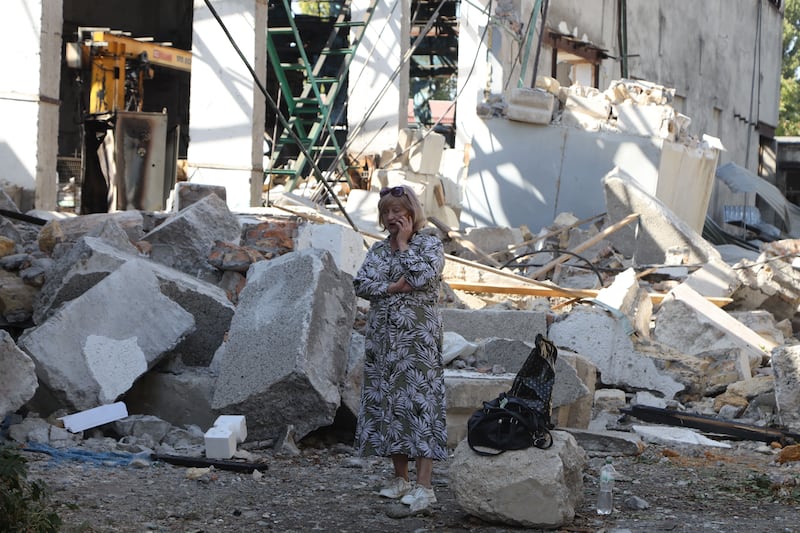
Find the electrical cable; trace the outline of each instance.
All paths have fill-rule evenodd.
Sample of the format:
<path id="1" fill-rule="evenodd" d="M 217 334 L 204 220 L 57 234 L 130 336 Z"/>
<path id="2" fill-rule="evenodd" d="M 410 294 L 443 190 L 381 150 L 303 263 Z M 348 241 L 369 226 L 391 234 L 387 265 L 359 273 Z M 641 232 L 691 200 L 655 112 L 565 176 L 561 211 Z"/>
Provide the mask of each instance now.
<path id="1" fill-rule="evenodd" d="M 543 249 L 518 255 L 501 266 L 501 268 L 515 268 L 536 266 L 539 267 L 543 265 L 530 263 L 510 264 L 519 259 L 542 253 L 552 253 L 556 255 L 563 254 L 570 255 L 587 263 L 598 279 L 602 287 L 604 281 L 600 272 L 594 264 L 584 257 L 576 253 L 570 251 L 557 249 Z"/>

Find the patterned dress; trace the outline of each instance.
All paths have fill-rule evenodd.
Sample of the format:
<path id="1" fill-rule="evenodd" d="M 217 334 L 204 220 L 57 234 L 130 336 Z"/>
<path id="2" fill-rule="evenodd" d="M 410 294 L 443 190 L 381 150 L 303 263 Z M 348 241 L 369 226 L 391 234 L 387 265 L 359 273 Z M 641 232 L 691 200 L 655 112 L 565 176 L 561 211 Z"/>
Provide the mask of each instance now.
<path id="1" fill-rule="evenodd" d="M 440 460 L 447 457 L 446 441 L 445 396 L 442 362 L 442 323 L 437 304 L 444 260 L 443 245 L 437 237 L 416 232 L 411 238 L 408 251 L 392 251 L 388 239 L 373 244 L 353 281 L 356 295 L 370 301 L 366 327 L 364 376 L 361 405 L 356 429 L 355 448 L 359 455 L 389 456 L 396 454 Z M 402 276 L 417 290 L 407 293 L 387 294 L 387 287 Z"/>

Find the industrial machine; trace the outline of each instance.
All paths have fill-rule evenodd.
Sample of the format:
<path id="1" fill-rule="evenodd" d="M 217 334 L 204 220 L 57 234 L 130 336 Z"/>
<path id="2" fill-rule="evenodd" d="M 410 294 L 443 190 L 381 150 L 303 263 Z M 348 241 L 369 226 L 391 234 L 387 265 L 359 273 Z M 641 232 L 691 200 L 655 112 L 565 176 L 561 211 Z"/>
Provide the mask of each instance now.
<path id="1" fill-rule="evenodd" d="M 168 133 L 166 108 L 163 112 L 143 112 L 146 81 L 154 78 L 160 68 L 189 73 L 191 68 L 191 52 L 173 47 L 166 43 L 154 43 L 152 39 L 134 38 L 122 32 L 105 29 L 80 27 L 77 41 L 66 44 L 66 65 L 78 71 L 82 90 L 83 165 L 81 191 L 81 214 L 130 209 L 161 210 L 175 181 L 177 158 L 177 132 Z"/>

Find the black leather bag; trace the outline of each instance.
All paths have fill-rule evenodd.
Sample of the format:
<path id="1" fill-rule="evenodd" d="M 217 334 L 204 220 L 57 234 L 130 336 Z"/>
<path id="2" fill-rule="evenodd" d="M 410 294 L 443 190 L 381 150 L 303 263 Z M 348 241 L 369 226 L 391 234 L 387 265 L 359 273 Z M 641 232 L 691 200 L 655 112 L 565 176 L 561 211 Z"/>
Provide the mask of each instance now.
<path id="1" fill-rule="evenodd" d="M 517 375 L 508 393 L 502 393 L 496 399 L 483 403 L 483 407 L 472 414 L 467 425 L 467 435 L 468 443 L 475 452 L 481 455 L 498 455 L 504 451 L 524 449 L 532 446 L 542 449 L 546 449 L 552 446 L 552 437 L 549 431 L 555 426 L 550 421 L 551 409 L 551 398 L 555 375 L 555 363 L 557 356 L 557 350 L 554 344 L 539 333 L 535 340 L 534 347 Z"/>
<path id="2" fill-rule="evenodd" d="M 484 403 L 483 408 L 475 411 L 468 421 L 468 428 L 467 437 L 469 446 L 477 453 L 481 455 L 497 455 L 507 450 L 514 450 L 525 449 L 533 446 L 543 449 L 549 448 L 552 444 L 552 437 L 549 433 L 545 419 L 541 414 L 527 404 L 522 399 L 502 393 L 495 399 Z"/>

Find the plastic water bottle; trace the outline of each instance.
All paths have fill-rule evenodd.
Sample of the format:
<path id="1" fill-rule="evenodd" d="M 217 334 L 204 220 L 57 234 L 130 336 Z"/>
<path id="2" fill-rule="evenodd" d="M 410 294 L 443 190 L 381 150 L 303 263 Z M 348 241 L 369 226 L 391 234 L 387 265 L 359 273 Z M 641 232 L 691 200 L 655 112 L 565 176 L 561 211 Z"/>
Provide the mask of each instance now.
<path id="1" fill-rule="evenodd" d="M 604 466 L 600 469 L 599 478 L 599 489 L 597 503 L 597 513 L 601 515 L 608 515 L 612 513 L 613 509 L 613 489 L 616 472 L 612 463 L 612 459 L 608 457 Z"/>

